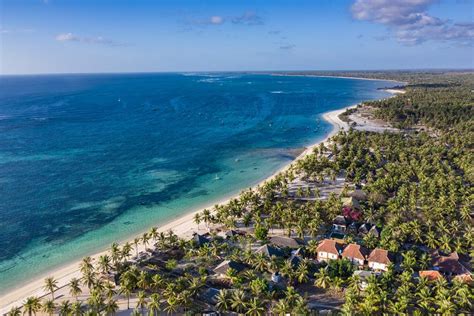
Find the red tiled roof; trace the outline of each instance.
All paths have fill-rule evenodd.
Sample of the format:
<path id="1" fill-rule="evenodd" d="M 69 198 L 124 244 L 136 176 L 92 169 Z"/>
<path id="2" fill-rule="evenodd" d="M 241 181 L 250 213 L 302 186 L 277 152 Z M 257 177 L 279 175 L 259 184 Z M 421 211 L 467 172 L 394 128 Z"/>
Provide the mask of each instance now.
<path id="1" fill-rule="evenodd" d="M 469 273 L 463 273 L 465 274 L 458 275 L 453 278 L 463 283 L 469 284 L 473 284 L 474 282 L 472 275 Z"/>
<path id="2" fill-rule="evenodd" d="M 458 275 L 462 274 L 469 273 L 468 269 L 462 265 L 459 261 L 459 257 L 456 251 L 447 256 L 442 256 L 438 254 L 440 253 L 435 252 L 434 255 L 433 262 L 433 266 L 438 267 L 439 267 L 440 271 L 447 272 Z"/>
<path id="3" fill-rule="evenodd" d="M 322 241 L 321 242 L 317 248 L 317 252 L 325 252 L 335 254 L 339 254 L 339 252 L 338 250 L 342 247 L 335 241 L 330 239 L 326 239 Z"/>
<path id="4" fill-rule="evenodd" d="M 387 264 L 391 263 L 391 260 L 389 258 L 389 254 L 387 250 L 376 248 L 371 252 L 369 257 L 367 260 L 370 262 L 374 262 L 378 263 Z"/>
<path id="5" fill-rule="evenodd" d="M 357 244 L 351 244 L 347 245 L 342 253 L 342 257 L 350 258 L 354 258 L 362 260 L 365 260 L 369 252 L 366 248 L 361 246 Z"/>
<path id="6" fill-rule="evenodd" d="M 439 271 L 433 270 L 425 270 L 423 271 L 419 271 L 419 273 L 420 277 L 424 277 L 428 279 L 430 281 L 434 281 L 443 277 Z"/>

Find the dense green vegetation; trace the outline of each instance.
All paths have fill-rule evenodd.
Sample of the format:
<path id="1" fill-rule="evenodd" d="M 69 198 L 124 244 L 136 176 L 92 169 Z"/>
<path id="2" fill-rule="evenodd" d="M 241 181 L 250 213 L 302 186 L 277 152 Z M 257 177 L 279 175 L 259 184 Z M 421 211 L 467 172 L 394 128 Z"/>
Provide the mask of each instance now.
<path id="1" fill-rule="evenodd" d="M 182 240 L 172 233 L 160 235 L 155 228 L 134 242 L 154 245 L 154 257 L 135 262 L 129 260 L 134 254 L 134 244 L 114 245 L 109 253 L 94 264 L 88 257 L 81 264 L 82 280 L 74 279 L 69 285 L 71 295 L 77 297 L 85 287 L 91 294 L 86 300 L 73 302 L 64 301 L 58 306 L 49 298 L 41 303 L 33 296 L 24 303 L 23 311 L 31 314 L 42 308 L 46 313 L 75 314 L 114 314 L 118 308 L 117 300 L 135 298 L 131 314 L 148 313 L 155 316 L 159 311 L 193 314 L 211 308 L 225 313 L 232 312 L 261 315 L 269 311 L 277 315 L 288 313 L 303 315 L 311 313 L 310 307 L 327 308 L 318 305 L 321 296 L 328 295 L 344 315 L 463 313 L 471 312 L 474 296 L 472 286 L 450 277 L 431 281 L 416 274 L 431 267 L 430 251 L 455 252 L 466 258 L 474 258 L 474 233 L 472 223 L 474 167 L 473 138 L 474 75 L 470 73 L 337 73 L 343 75 L 384 78 L 407 81 L 407 93 L 385 100 L 369 102 L 376 116 L 404 129 L 399 133 L 375 133 L 351 130 L 337 134 L 328 147 L 321 145 L 311 154 L 300 160 L 289 169 L 257 189 L 244 191 L 238 198 L 196 215 L 195 221 L 211 228 L 246 230 L 247 234 L 223 238 L 211 233 L 211 241 L 203 244 Z M 333 219 L 342 212 L 342 199 L 354 186 L 361 187 L 367 198 L 361 201 L 359 222 L 370 222 L 382 228 L 380 237 L 347 233 L 345 242 L 356 242 L 371 249 L 377 247 L 388 250 L 397 257 L 396 263 L 378 277 L 370 276 L 365 289 L 361 287 L 360 279 L 353 274 L 354 266 L 345 259 L 323 263 L 315 260 L 319 240 L 330 231 Z M 309 239 L 303 247 L 297 265 L 291 261 L 289 250 L 282 247 L 283 255 L 270 258 L 254 250 L 269 242 L 269 236 L 277 234 Z M 341 194 L 332 193 L 321 200 L 318 187 L 343 174 L 348 184 Z M 243 273 L 230 268 L 223 278 L 216 278 L 212 270 L 225 259 L 245 264 Z M 213 304 L 202 297 L 209 288 L 220 289 Z M 45 287 L 54 299 L 56 284 L 54 279 L 46 279 Z M 290 189 L 296 178 L 309 185 L 295 190 Z M 276 285 L 269 280 L 277 271 L 283 280 Z M 10 315 L 18 315 L 21 309 L 13 309 Z M 108 275 L 114 276 L 115 280 L 107 280 Z"/>

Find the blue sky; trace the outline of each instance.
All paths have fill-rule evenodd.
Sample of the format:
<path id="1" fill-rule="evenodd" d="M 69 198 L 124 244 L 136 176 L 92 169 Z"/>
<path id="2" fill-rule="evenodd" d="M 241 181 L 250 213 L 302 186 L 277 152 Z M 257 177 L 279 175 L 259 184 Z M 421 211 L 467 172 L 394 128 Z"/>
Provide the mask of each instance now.
<path id="1" fill-rule="evenodd" d="M 0 74 L 43 73 L 106 72 L 268 70 L 314 70 L 468 68 L 474 68 L 474 0 L 468 0 L 277 0 L 259 1 L 233 0 L 172 0 L 166 1 L 154 0 L 0 0 Z"/>

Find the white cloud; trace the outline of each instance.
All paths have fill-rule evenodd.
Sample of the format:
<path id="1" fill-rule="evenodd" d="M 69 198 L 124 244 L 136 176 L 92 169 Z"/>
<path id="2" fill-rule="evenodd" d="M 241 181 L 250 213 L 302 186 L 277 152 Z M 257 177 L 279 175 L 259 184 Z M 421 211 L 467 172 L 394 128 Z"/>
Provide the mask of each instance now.
<path id="1" fill-rule="evenodd" d="M 224 18 L 220 16 L 212 16 L 210 19 L 210 24 L 219 25 L 224 23 Z"/>
<path id="2" fill-rule="evenodd" d="M 81 37 L 69 32 L 70 33 L 62 33 L 58 34 L 55 38 L 57 41 L 64 42 L 82 42 L 92 44 L 101 44 L 109 46 L 127 46 L 127 44 L 119 42 L 104 38 L 102 36 L 94 37 Z"/>
<path id="3" fill-rule="evenodd" d="M 474 43 L 474 25 L 471 23 L 455 23 L 429 15 L 427 11 L 429 7 L 436 0 L 356 0 L 351 9 L 353 18 L 357 20 L 363 20 L 381 24 L 386 26 L 390 29 L 397 40 L 402 43 L 408 45 L 413 45 L 422 43 L 426 41 L 450 41 L 462 44 Z"/>
<path id="4" fill-rule="evenodd" d="M 62 33 L 57 35 L 56 38 L 57 41 L 80 41 L 80 39 L 72 34 L 73 33 Z"/>
<path id="5" fill-rule="evenodd" d="M 262 17 L 256 14 L 256 12 L 252 11 L 248 11 L 243 14 L 239 16 L 232 18 L 232 23 L 236 24 L 253 25 L 260 25 L 264 24 L 263 19 Z"/>

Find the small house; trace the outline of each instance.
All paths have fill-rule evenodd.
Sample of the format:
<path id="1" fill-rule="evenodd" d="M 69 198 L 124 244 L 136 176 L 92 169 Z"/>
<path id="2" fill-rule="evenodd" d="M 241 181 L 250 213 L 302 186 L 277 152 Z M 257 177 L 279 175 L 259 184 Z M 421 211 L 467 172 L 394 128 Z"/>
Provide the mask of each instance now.
<path id="1" fill-rule="evenodd" d="M 389 258 L 390 256 L 388 251 L 383 249 L 377 248 L 370 253 L 370 254 L 367 260 L 368 262 L 368 266 L 372 269 L 377 271 L 381 270 L 382 271 L 387 271 L 389 266 L 392 262 L 393 261 Z"/>
<path id="2" fill-rule="evenodd" d="M 255 253 L 259 253 L 263 254 L 268 257 L 273 257 L 271 256 L 279 257 L 283 257 L 284 255 L 284 253 L 279 249 L 270 245 L 266 244 L 258 248 L 255 252 Z"/>
<path id="3" fill-rule="evenodd" d="M 230 260 L 226 260 L 222 262 L 213 270 L 217 275 L 224 276 L 226 276 L 229 269 L 232 269 L 239 273 L 245 269 L 247 267 L 243 264 L 235 261 Z"/>
<path id="4" fill-rule="evenodd" d="M 349 222 L 344 216 L 340 215 L 336 217 L 333 222 L 333 231 L 338 232 L 345 232 L 349 224 Z"/>
<path id="5" fill-rule="evenodd" d="M 326 239 L 322 241 L 321 241 L 317 248 L 317 259 L 318 261 L 322 261 L 335 260 L 339 258 L 339 255 L 342 249 L 342 245 L 331 239 Z"/>
<path id="6" fill-rule="evenodd" d="M 355 265 L 359 266 L 363 266 L 365 261 L 369 254 L 369 250 L 364 247 L 360 245 L 352 243 L 346 246 L 341 254 L 342 258 L 346 258 L 352 263 Z"/>
<path id="7" fill-rule="evenodd" d="M 304 245 L 304 241 L 298 238 L 293 238 L 281 236 L 272 236 L 274 237 L 270 237 L 270 243 L 277 246 L 281 248 L 298 248 Z"/>

